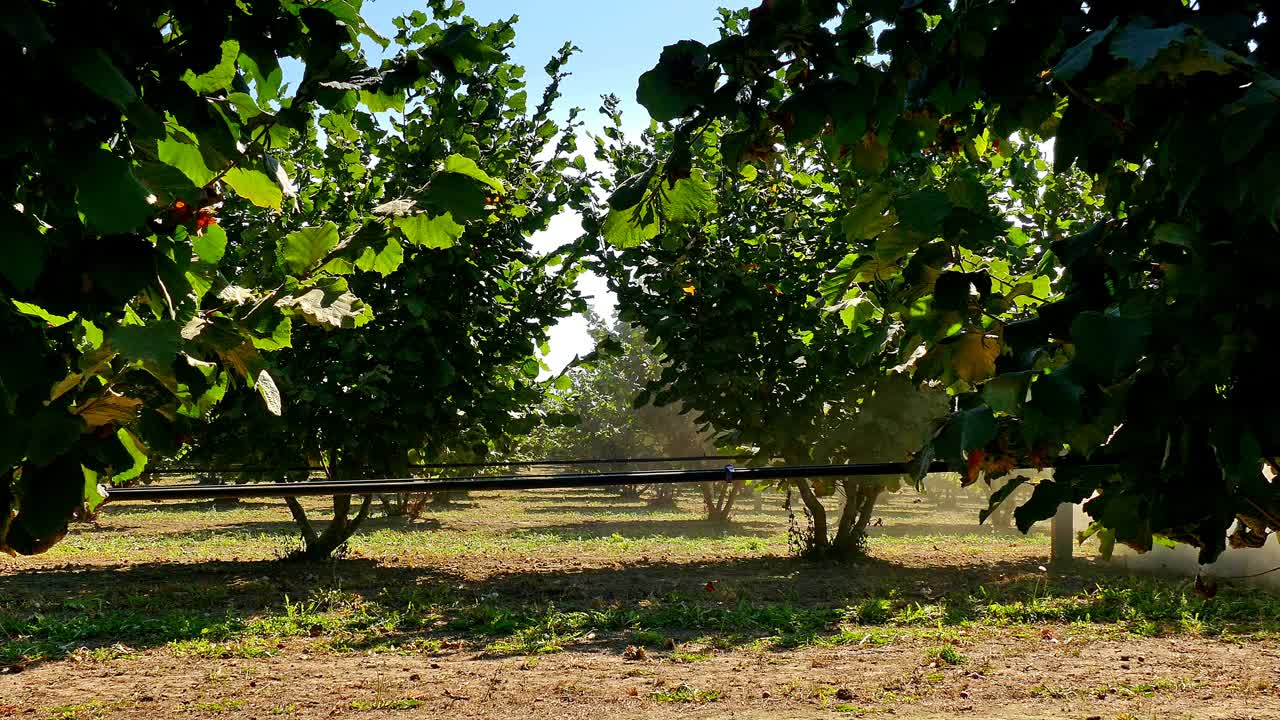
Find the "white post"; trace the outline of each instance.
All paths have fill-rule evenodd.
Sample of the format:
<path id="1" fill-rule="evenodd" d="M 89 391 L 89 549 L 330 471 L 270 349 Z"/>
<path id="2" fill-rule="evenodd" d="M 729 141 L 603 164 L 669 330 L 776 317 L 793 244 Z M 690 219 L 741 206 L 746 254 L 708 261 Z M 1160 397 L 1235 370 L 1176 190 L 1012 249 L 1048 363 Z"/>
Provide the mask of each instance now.
<path id="1" fill-rule="evenodd" d="M 1050 565 L 1057 567 L 1063 567 L 1069 565 L 1072 558 L 1075 539 L 1074 534 L 1074 506 L 1069 503 L 1060 504 L 1051 522 L 1051 550 Z"/>

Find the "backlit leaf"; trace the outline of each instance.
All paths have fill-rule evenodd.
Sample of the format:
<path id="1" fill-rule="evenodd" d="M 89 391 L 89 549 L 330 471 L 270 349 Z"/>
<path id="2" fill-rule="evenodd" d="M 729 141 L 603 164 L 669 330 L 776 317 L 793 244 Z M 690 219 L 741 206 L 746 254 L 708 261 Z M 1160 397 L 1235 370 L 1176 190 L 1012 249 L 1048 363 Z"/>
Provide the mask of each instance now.
<path id="1" fill-rule="evenodd" d="M 211 94 L 218 91 L 230 88 L 235 76 L 236 63 L 240 47 L 237 40 L 225 40 L 221 46 L 221 55 L 218 64 L 207 71 L 198 74 L 188 69 L 181 79 L 197 93 L 202 94 Z"/>
<path id="2" fill-rule="evenodd" d="M 446 249 L 452 247 L 463 235 L 465 227 L 455 222 L 449 212 L 433 217 L 422 214 L 396 218 L 393 223 L 404 235 L 407 241 L 417 246 L 429 249 Z"/>
<path id="3" fill-rule="evenodd" d="M 206 227 L 201 235 L 192 238 L 193 249 L 202 261 L 211 264 L 216 264 L 220 262 L 225 253 L 227 242 L 227 235 L 220 225 L 211 225 Z"/>
<path id="4" fill-rule="evenodd" d="M 281 240 L 280 247 L 281 255 L 289 272 L 295 275 L 302 275 L 317 264 L 335 248 L 339 241 L 337 226 L 330 222 L 320 226 L 304 228 L 289 234 Z"/>
<path id="5" fill-rule="evenodd" d="M 281 186 L 272 178 L 260 170 L 250 168 L 236 167 L 228 171 L 223 179 L 238 194 L 259 207 L 280 210 L 282 205 L 283 193 Z"/>

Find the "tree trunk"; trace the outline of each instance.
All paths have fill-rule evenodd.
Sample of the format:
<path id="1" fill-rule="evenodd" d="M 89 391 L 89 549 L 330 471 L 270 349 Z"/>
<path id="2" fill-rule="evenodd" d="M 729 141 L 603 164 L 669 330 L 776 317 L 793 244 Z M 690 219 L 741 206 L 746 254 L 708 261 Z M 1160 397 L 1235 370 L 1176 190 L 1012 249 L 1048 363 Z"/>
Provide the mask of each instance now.
<path id="1" fill-rule="evenodd" d="M 383 510 L 384 516 L 389 517 L 405 517 L 408 513 L 412 495 L 408 493 L 384 493 L 377 496 Z"/>
<path id="2" fill-rule="evenodd" d="M 745 485 L 742 481 L 721 482 L 702 482 L 701 488 L 707 520 L 715 523 L 724 524 L 730 521 L 735 500 Z"/>
<path id="3" fill-rule="evenodd" d="M 830 542 L 827 529 L 827 521 L 825 508 L 813 490 L 807 479 L 801 478 L 794 482 L 808 513 L 812 526 L 812 534 L 808 541 L 808 547 L 803 549 L 803 553 L 812 557 L 824 557 L 830 552 Z"/>
<path id="4" fill-rule="evenodd" d="M 354 518 L 350 517 L 352 495 L 339 495 L 333 497 L 334 516 L 322 532 L 317 533 L 305 510 L 295 498 L 285 498 L 295 521 L 299 526 L 305 547 L 290 554 L 288 560 L 308 561 L 326 560 L 345 547 L 346 543 L 368 517 L 372 502 L 372 495 L 364 495 L 359 510 Z"/>
<path id="5" fill-rule="evenodd" d="M 649 508 L 662 509 L 672 509 L 676 508 L 676 494 L 677 488 L 675 484 L 664 483 L 654 485 L 654 496 L 648 501 Z"/>
<path id="6" fill-rule="evenodd" d="M 841 481 L 845 494 L 845 502 L 841 515 L 836 536 L 832 543 L 831 551 L 834 558 L 845 560 L 856 558 L 865 554 L 865 532 L 879 495 L 882 491 L 882 486 L 876 482 L 852 478 Z"/>

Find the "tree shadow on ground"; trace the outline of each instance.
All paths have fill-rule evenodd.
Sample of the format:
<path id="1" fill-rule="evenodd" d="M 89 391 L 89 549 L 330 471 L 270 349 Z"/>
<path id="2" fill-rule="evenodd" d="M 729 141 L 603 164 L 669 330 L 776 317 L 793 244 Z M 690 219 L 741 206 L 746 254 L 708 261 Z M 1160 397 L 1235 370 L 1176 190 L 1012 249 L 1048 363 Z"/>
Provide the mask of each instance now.
<path id="1" fill-rule="evenodd" d="M 244 535 L 258 535 L 300 537 L 300 530 L 292 520 L 254 520 L 222 523 L 194 528 L 172 527 L 160 529 L 153 526 L 112 524 L 73 524 L 73 534 L 92 535 L 137 533 L 151 538 L 174 537 L 188 538 L 194 543 L 221 536 Z M 442 526 L 441 520 L 428 516 L 413 519 L 406 516 L 378 516 L 367 518 L 360 528 L 360 533 L 384 529 L 426 531 L 439 530 Z M 313 523 L 319 528 L 329 522 L 332 514 L 308 513 Z"/>
<path id="2" fill-rule="evenodd" d="M 696 539 L 742 537 L 769 537 L 778 534 L 778 527 L 762 522 L 742 522 L 716 523 L 706 520 L 612 520 L 595 522 L 580 522 L 520 528 L 514 535 L 552 535 L 564 540 L 609 538 L 617 536 L 628 539 L 668 538 L 679 539 Z"/>
<path id="3" fill-rule="evenodd" d="M 989 536 L 993 538 L 1006 538 L 1012 540 L 1022 539 L 1028 536 L 1013 528 L 997 528 L 988 524 L 979 524 L 975 521 L 970 523 L 958 522 L 890 522 L 880 526 L 871 526 L 867 531 L 869 537 L 883 536 L 892 537 L 937 536 Z M 1028 534 L 1033 537 L 1049 535 L 1047 528 L 1037 526 L 1032 528 Z"/>
<path id="4" fill-rule="evenodd" d="M 934 567 L 910 566 L 872 557 L 853 564 L 808 562 L 782 556 L 684 560 L 596 559 L 590 567 L 562 559 L 492 562 L 480 572 L 454 558 L 416 567 L 358 557 L 310 564 L 273 561 L 128 564 L 116 567 L 43 568 L 0 574 L 0 627 L 8 638 L 0 648 L 0 662 L 26 663 L 60 659 L 79 647 L 109 647 L 119 643 L 139 651 L 178 641 L 235 641 L 251 634 L 253 617 L 291 615 L 301 602 L 307 613 L 333 611 L 334 597 L 346 598 L 339 607 L 363 607 L 360 623 L 345 632 L 344 649 L 384 648 L 455 637 L 496 652 L 513 653 L 545 634 L 574 643 L 590 630 L 606 643 L 623 643 L 638 630 L 655 629 L 679 638 L 719 633 L 744 643 L 760 638 L 834 633 L 852 610 L 871 600 L 891 602 L 894 607 L 945 602 L 949 615 L 928 622 L 957 624 L 973 617 L 985 603 L 1039 601 L 1085 592 L 1099 582 L 1099 569 L 1084 561 L 1050 577 L 1037 567 L 1040 559 L 984 560 Z M 504 649 L 490 644 L 510 638 Z M 389 621 L 370 624 L 369 615 Z M 306 639 L 306 625 L 294 629 Z"/>
<path id="5" fill-rule="evenodd" d="M 132 502 L 116 504 L 108 504 L 102 509 L 103 514 L 111 516 L 126 516 L 161 512 L 184 513 L 207 513 L 251 511 L 274 509 L 288 510 L 282 501 L 242 500 L 232 505 L 221 504 L 214 500 L 152 502 Z"/>

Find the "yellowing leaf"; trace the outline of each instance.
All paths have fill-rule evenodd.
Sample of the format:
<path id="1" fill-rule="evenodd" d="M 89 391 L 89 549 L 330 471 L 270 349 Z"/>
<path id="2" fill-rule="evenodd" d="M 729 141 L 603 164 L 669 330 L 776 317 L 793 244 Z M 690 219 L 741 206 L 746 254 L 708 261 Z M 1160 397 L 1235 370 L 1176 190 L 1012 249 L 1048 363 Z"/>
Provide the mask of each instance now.
<path id="1" fill-rule="evenodd" d="M 995 362 L 1002 349 L 1002 340 L 997 336 L 990 335 L 977 331 L 965 333 L 962 337 L 950 346 L 950 361 L 952 369 L 957 377 L 969 382 L 980 382 L 995 375 Z"/>
<path id="2" fill-rule="evenodd" d="M 49 400 L 51 402 L 57 399 L 79 384 L 83 376 L 79 373 L 70 373 L 66 378 L 55 385 L 51 390 Z"/>
<path id="3" fill-rule="evenodd" d="M 697 295 L 697 289 L 693 284 L 689 284 L 682 287 L 682 292 L 687 295 L 692 296 Z"/>
<path id="4" fill-rule="evenodd" d="M 366 306 L 362 301 L 353 294 L 342 289 L 335 291 L 316 287 L 298 295 L 285 296 L 276 302 L 276 306 L 283 310 L 301 315 L 306 321 L 314 325 L 333 328 L 345 328 L 358 327 L 361 323 L 360 318 Z"/>
<path id="5" fill-rule="evenodd" d="M 258 373 L 254 384 L 256 389 L 263 398 L 267 408 L 273 415 L 280 416 L 282 412 L 282 403 L 279 391 L 273 379 L 265 368 Z"/>
<path id="6" fill-rule="evenodd" d="M 80 406 L 75 413 L 81 417 L 90 431 L 105 425 L 112 424 L 124 425 L 132 422 L 142 404 L 141 400 L 116 394 L 107 389 L 103 395 L 92 399 Z"/>

